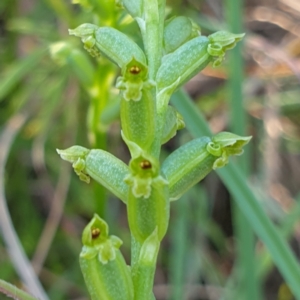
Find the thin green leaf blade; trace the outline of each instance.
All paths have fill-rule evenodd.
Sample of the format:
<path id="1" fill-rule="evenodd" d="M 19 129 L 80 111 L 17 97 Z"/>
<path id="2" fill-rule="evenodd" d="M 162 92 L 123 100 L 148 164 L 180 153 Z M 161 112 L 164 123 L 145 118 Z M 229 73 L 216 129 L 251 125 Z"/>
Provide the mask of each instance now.
<path id="1" fill-rule="evenodd" d="M 17 62 L 4 74 L 2 74 L 2 78 L 3 78 L 0 82 L 0 102 L 3 100 L 20 81 L 24 76 L 33 70 L 35 65 L 39 62 L 42 57 L 46 53 L 46 49 L 42 48 L 44 49 L 39 49 L 29 55 L 25 58 Z"/>
<path id="2" fill-rule="evenodd" d="M 245 215 L 257 236 L 261 239 L 269 250 L 272 257 L 276 265 L 281 272 L 287 283 L 297 299 L 300 299 L 300 287 L 299 283 L 300 277 L 300 267 L 298 262 L 288 245 L 263 210 L 255 196 L 248 185 L 243 173 L 232 163 L 221 170 L 220 168 L 217 172 L 226 186 L 234 197 L 241 210 Z M 172 100 L 173 105 L 177 108 L 184 118 L 187 128 L 193 136 L 198 137 L 202 135 L 212 135 L 205 120 L 191 100 L 183 91 L 179 91 L 174 96 Z"/>

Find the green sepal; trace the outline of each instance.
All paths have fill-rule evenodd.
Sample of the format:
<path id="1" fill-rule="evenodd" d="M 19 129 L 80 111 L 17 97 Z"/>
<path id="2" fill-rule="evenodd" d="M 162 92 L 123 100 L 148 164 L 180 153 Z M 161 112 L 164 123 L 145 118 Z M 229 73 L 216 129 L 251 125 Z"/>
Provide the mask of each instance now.
<path id="1" fill-rule="evenodd" d="M 124 182 L 124 178 L 128 175 L 129 171 L 127 165 L 113 155 L 100 149 L 94 149 L 90 150 L 80 146 L 73 146 L 64 150 L 56 150 L 61 157 L 61 158 L 71 163 L 75 172 L 79 177 L 82 180 L 89 183 L 91 177 L 119 198 L 125 203 L 127 202 L 128 192 L 128 185 Z"/>
<path id="2" fill-rule="evenodd" d="M 132 190 L 129 191 L 129 194 L 127 206 L 128 219 L 131 232 L 135 239 L 142 243 L 153 231 L 157 226 L 158 234 L 158 239 L 162 240 L 167 230 L 169 221 L 170 205 L 169 200 L 168 189 L 168 185 L 166 181 L 153 180 L 151 187 L 151 194 L 147 197 L 136 197 Z"/>
<path id="3" fill-rule="evenodd" d="M 173 107 L 172 106 L 168 106 L 168 108 L 166 112 L 166 116 L 162 137 L 161 144 L 163 144 L 167 142 L 176 135 L 177 131 L 182 129 L 186 126 L 185 125 L 183 118 L 179 112 Z"/>
<path id="4" fill-rule="evenodd" d="M 133 41 L 126 35 L 119 31 L 113 28 L 109 27 L 99 27 L 93 24 L 86 23 L 81 25 L 74 29 L 69 29 L 69 34 L 74 35 L 81 38 L 85 49 L 93 56 L 99 56 L 100 53 L 122 68 L 126 65 L 131 61 L 133 57 L 140 62 L 144 64 L 146 63 L 146 58 L 144 53 L 137 44 Z"/>
<path id="5" fill-rule="evenodd" d="M 244 36 L 246 34 L 234 34 L 229 32 L 223 31 L 218 31 L 208 36 L 210 43 L 207 50 L 210 55 L 214 57 L 213 67 L 214 66 L 215 67 L 221 64 L 224 59 L 226 51 L 232 49 L 236 46 L 236 43 L 240 41 Z"/>
<path id="6" fill-rule="evenodd" d="M 166 54 L 174 51 L 178 48 L 183 44 L 189 40 L 200 35 L 200 27 L 194 22 L 190 18 L 184 16 L 174 17 L 166 21 L 164 29 L 164 47 Z"/>
<path id="7" fill-rule="evenodd" d="M 80 256 L 80 266 L 92 300 L 104 299 L 113 300 L 130 300 L 134 299 L 134 293 L 132 280 L 130 275 L 130 271 L 119 249 L 122 243 L 122 242 L 117 236 L 109 236 L 107 223 L 97 215 L 95 214 L 93 218 L 85 228 L 82 236 L 83 246 Z"/>
<path id="8" fill-rule="evenodd" d="M 134 196 L 138 198 L 140 197 L 149 198 L 151 194 L 152 185 L 164 185 L 168 182 L 159 174 L 159 162 L 153 157 L 149 155 L 141 150 L 139 153 L 136 152 L 138 155 L 132 158 L 129 164 L 129 168 L 130 172 L 124 180 L 130 187 L 131 192 Z"/>
<path id="9" fill-rule="evenodd" d="M 120 89 L 122 93 L 123 98 L 127 101 L 134 100 L 132 101 L 137 101 L 141 100 L 142 96 L 142 89 L 146 89 L 150 90 L 155 84 L 155 83 L 147 80 L 148 71 L 148 67 L 138 61 L 133 57 L 131 61 L 126 65 L 122 69 L 122 76 L 117 79 L 116 87 Z"/>

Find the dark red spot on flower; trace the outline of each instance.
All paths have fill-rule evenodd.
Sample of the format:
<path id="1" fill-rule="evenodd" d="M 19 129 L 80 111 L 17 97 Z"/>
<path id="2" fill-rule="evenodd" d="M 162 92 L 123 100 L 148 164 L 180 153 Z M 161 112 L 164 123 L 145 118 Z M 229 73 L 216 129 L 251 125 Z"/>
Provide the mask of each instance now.
<path id="1" fill-rule="evenodd" d="M 130 71 L 131 74 L 135 75 L 140 73 L 141 69 L 137 66 L 132 66 L 129 71 Z"/>
<path id="2" fill-rule="evenodd" d="M 152 168 L 152 167 L 151 163 L 147 160 L 143 160 L 142 162 L 141 160 L 140 167 L 143 169 L 148 169 Z"/>
<path id="3" fill-rule="evenodd" d="M 98 228 L 93 228 L 92 227 L 91 232 L 92 239 L 97 239 L 95 238 L 99 237 L 100 233 L 100 229 Z"/>

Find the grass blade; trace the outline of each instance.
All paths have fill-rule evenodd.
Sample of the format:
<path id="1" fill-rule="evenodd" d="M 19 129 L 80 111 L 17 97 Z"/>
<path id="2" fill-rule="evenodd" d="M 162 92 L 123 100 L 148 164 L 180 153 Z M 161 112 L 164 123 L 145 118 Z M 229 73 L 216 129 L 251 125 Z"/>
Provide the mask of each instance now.
<path id="1" fill-rule="evenodd" d="M 299 283 L 300 275 L 300 267 L 295 256 L 274 225 L 263 210 L 255 196 L 248 185 L 244 176 L 240 170 L 231 162 L 228 166 L 217 171 L 222 180 L 231 193 L 250 224 L 257 235 L 263 242 L 269 250 L 272 257 L 276 265 L 285 279 L 287 283 L 297 299 L 300 299 L 300 287 Z M 179 91 L 173 96 L 172 101 L 173 105 L 177 108 L 184 118 L 187 128 L 194 137 L 198 137 L 204 135 L 212 135 L 204 118 L 190 99 L 183 91 Z"/>
<path id="2" fill-rule="evenodd" d="M 27 73 L 33 72 L 34 68 L 35 65 L 38 64 L 42 56 L 46 54 L 46 49 L 39 49 L 25 58 L 18 61 L 13 65 L 10 68 L 7 72 L 1 74 L 2 79 L 0 82 L 0 102 L 3 100 L 20 81 Z"/>

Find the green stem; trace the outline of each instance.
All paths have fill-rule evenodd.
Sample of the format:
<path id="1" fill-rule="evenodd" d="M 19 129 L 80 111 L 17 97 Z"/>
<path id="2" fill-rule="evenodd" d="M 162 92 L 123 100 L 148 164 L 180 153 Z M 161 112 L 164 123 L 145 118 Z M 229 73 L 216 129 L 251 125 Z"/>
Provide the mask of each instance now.
<path id="1" fill-rule="evenodd" d="M 0 292 L 11 298 L 18 300 L 37 300 L 37 298 L 35 298 L 22 290 L 17 288 L 17 287 L 10 284 L 0 279 Z"/>
<path id="2" fill-rule="evenodd" d="M 157 0 L 148 1 L 146 0 L 144 2 L 145 27 L 145 30 L 142 30 L 143 39 L 144 41 L 144 45 L 148 61 L 149 73 L 149 79 L 155 80 L 156 73 L 159 67 L 161 62 L 162 52 L 162 40 L 163 32 L 162 34 L 163 26 L 162 28 L 160 17 L 162 13 L 161 12 L 164 8 L 163 4 L 165 1 L 159 0 L 159 4 Z"/>

